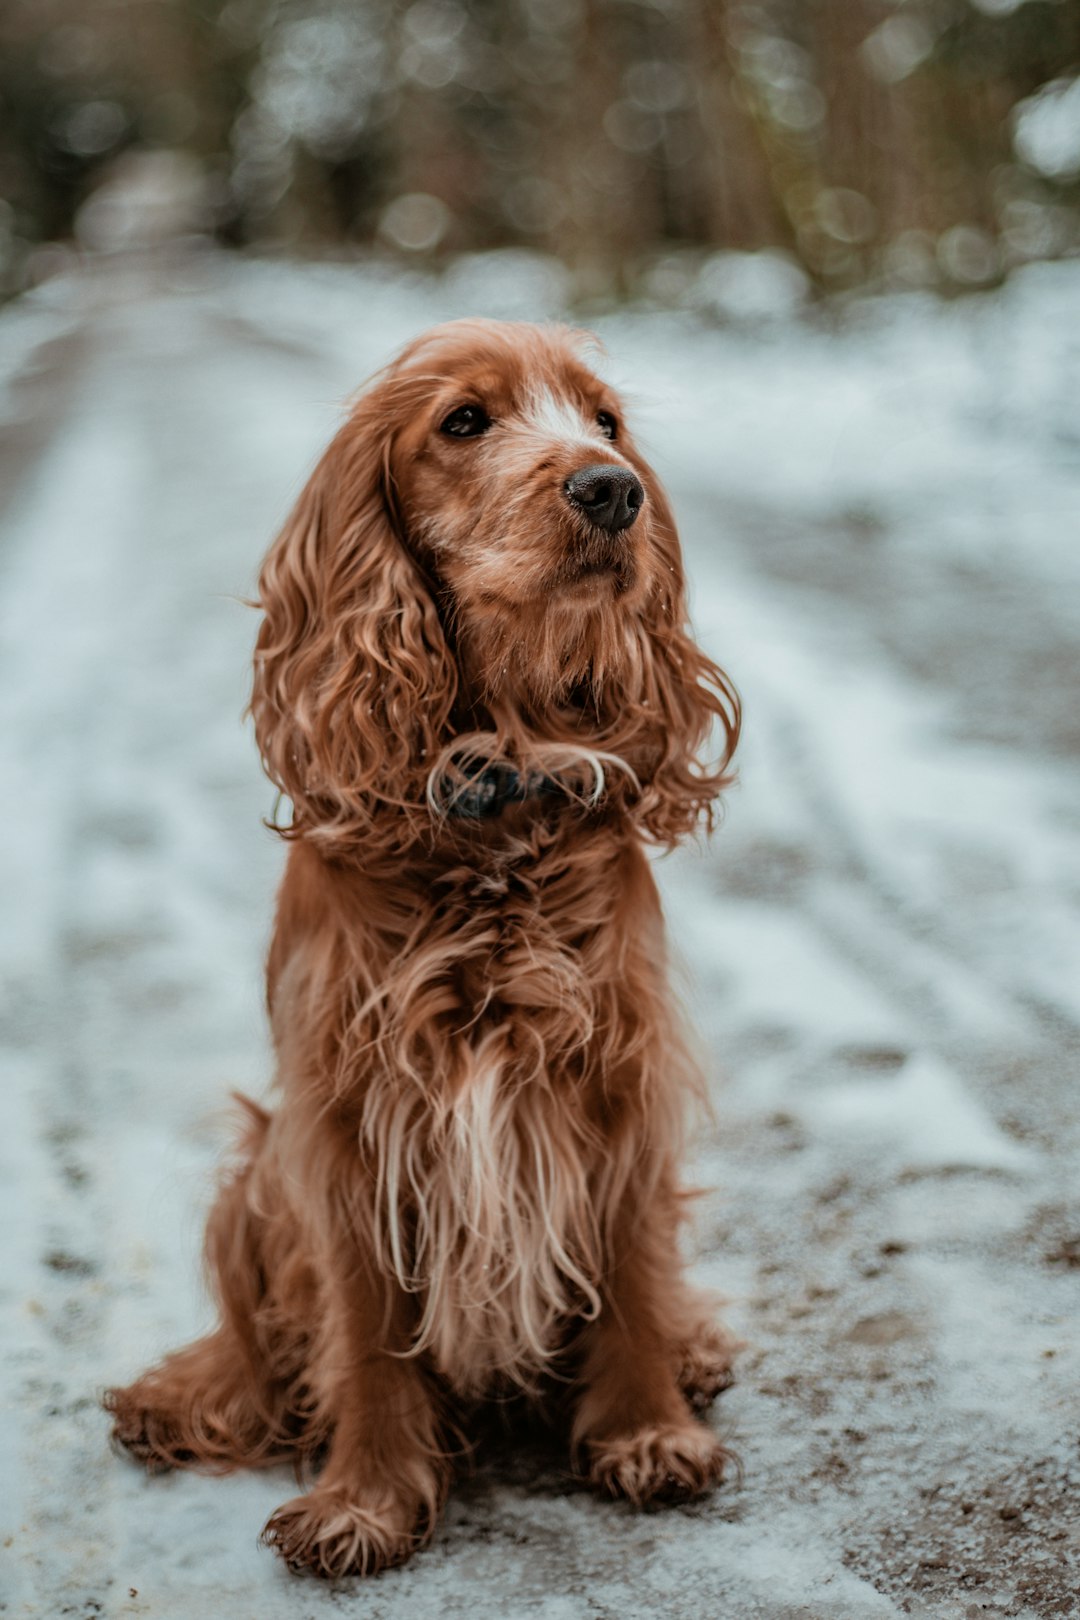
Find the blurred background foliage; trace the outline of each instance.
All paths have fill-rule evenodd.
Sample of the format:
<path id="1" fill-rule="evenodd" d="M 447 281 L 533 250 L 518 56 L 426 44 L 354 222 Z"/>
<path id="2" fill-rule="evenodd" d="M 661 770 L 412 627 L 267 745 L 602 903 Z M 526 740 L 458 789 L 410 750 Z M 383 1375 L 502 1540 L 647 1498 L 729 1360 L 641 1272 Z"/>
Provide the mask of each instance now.
<path id="1" fill-rule="evenodd" d="M 738 303 L 741 255 L 754 252 L 758 269 L 749 295 L 784 296 L 788 287 L 991 286 L 1019 262 L 1074 253 L 1080 241 L 1080 0 L 319 0 L 6 0 L 0 15 L 0 284 L 8 293 L 35 283 L 79 251 L 108 251 L 178 235 L 208 235 L 230 245 L 308 252 L 367 245 L 429 261 L 465 251 L 519 247 L 551 255 L 569 268 L 577 294 L 682 301 L 690 283 Z"/>

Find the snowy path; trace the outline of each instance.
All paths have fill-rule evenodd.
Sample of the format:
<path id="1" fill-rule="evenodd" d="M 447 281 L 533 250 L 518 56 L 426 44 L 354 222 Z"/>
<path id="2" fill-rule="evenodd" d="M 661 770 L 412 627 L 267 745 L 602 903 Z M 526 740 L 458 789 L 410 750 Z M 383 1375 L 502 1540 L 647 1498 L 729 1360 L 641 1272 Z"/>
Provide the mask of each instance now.
<path id="1" fill-rule="evenodd" d="M 749 1350 L 714 1420 L 742 1456 L 746 1478 L 703 1505 L 641 1516 L 576 1491 L 552 1454 L 493 1455 L 456 1493 L 434 1546 L 404 1571 L 332 1591 L 290 1579 L 254 1540 L 288 1477 L 145 1479 L 109 1453 L 96 1394 L 199 1328 L 198 1245 L 230 1087 L 262 1092 L 268 1071 L 259 974 L 280 850 L 258 822 L 273 803 L 240 722 L 254 619 L 238 600 L 347 392 L 404 337 L 468 306 L 464 293 L 336 271 L 207 260 L 156 275 L 125 268 L 58 285 L 0 315 L 0 745 L 4 782 L 0 1131 L 2 1425 L 0 1436 L 0 1613 L 240 1620 L 322 1617 L 759 1620 L 1079 1616 L 1080 989 L 1080 334 L 1076 267 L 1033 268 L 1000 295 L 942 309 L 917 300 L 869 307 L 835 330 L 799 326 L 757 336 L 703 332 L 670 317 L 626 315 L 599 323 L 681 515 L 700 633 L 741 685 L 748 711 L 741 784 L 713 846 L 664 861 L 660 871 L 715 1084 L 716 1125 L 700 1138 L 697 1274 L 724 1291 Z M 508 288 L 506 313 L 545 313 L 526 289 Z"/>

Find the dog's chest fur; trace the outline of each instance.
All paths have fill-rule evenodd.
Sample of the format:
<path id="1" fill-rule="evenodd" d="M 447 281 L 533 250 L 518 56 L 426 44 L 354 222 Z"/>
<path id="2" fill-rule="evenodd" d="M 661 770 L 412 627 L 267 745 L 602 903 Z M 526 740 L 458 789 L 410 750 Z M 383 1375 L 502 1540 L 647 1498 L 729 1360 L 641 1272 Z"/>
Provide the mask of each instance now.
<path id="1" fill-rule="evenodd" d="M 416 1297 L 419 1317 L 414 1344 L 460 1394 L 478 1395 L 498 1384 L 533 1385 L 564 1336 L 568 1320 L 598 1312 L 607 1188 L 627 1150 L 610 1127 L 619 1112 L 612 1097 L 607 1125 L 597 1113 L 598 1077 L 617 1071 L 622 1048 L 639 1020 L 628 1018 L 613 967 L 620 959 L 610 891 L 560 905 L 542 892 L 476 887 L 445 899 L 420 947 L 409 954 L 407 982 L 396 985 L 381 1043 L 388 1060 L 367 1098 L 362 1132 L 377 1175 L 376 1245 L 382 1264 Z"/>

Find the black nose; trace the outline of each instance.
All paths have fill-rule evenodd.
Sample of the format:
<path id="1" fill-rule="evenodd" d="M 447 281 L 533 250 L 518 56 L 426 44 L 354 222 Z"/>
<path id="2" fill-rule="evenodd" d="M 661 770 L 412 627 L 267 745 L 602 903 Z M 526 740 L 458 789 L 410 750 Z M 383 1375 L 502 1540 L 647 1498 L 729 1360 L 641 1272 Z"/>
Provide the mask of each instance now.
<path id="1" fill-rule="evenodd" d="M 595 525 L 615 533 L 633 525 L 644 500 L 643 486 L 634 473 L 625 467 L 608 464 L 599 464 L 586 467 L 573 474 L 566 482 L 565 491 L 572 504 L 584 512 Z"/>

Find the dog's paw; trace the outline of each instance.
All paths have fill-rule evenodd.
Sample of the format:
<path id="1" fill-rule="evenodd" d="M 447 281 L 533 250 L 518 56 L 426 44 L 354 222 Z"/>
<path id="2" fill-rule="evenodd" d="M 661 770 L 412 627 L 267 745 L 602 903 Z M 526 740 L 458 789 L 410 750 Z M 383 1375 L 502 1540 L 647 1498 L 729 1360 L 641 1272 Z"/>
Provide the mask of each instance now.
<path id="1" fill-rule="evenodd" d="M 734 1357 L 743 1345 L 716 1322 L 703 1322 L 691 1338 L 678 1347 L 677 1379 L 681 1392 L 695 1411 L 703 1411 L 718 1396 L 734 1383 Z"/>
<path id="2" fill-rule="evenodd" d="M 721 1482 L 728 1456 L 718 1439 L 704 1426 L 691 1423 L 653 1426 L 629 1434 L 590 1443 L 588 1480 L 594 1487 L 610 1495 L 625 1498 L 638 1506 L 651 1501 L 679 1501 L 706 1493 Z"/>
<path id="3" fill-rule="evenodd" d="M 112 1440 L 150 1473 L 158 1473 L 186 1466 L 193 1460 L 192 1452 L 185 1446 L 179 1429 L 166 1412 L 148 1405 L 137 1396 L 137 1385 L 134 1389 L 116 1388 L 106 1391 L 103 1401 L 104 1408 L 113 1415 Z"/>
<path id="4" fill-rule="evenodd" d="M 259 1540 L 276 1551 L 294 1573 L 311 1572 L 330 1579 L 351 1575 L 370 1575 L 404 1563 L 428 1537 L 416 1514 L 400 1502 L 386 1496 L 364 1499 L 341 1488 L 316 1486 L 307 1494 L 286 1502 L 271 1515 Z"/>

